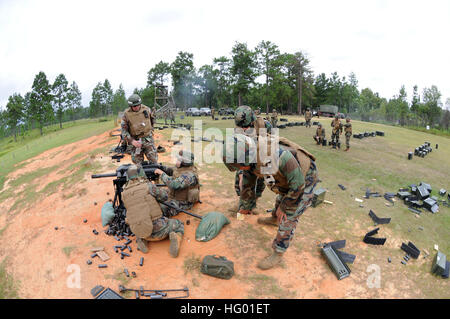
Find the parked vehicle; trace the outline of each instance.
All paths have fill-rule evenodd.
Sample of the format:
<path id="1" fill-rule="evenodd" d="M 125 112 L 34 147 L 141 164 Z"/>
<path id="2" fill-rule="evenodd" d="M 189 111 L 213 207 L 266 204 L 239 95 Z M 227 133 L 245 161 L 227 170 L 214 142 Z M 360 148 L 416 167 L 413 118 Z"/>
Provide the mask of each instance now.
<path id="1" fill-rule="evenodd" d="M 211 116 L 211 109 L 209 108 L 203 107 L 205 108 L 200 108 L 200 112 L 202 116 Z"/>
<path id="2" fill-rule="evenodd" d="M 334 105 L 320 105 L 319 111 L 318 114 L 319 116 L 330 117 L 334 117 L 338 112 L 338 107 Z"/>
<path id="3" fill-rule="evenodd" d="M 220 108 L 218 112 L 218 114 L 222 116 L 225 115 L 234 115 L 234 110 L 231 108 Z"/>
<path id="4" fill-rule="evenodd" d="M 185 111 L 185 115 L 188 116 L 201 116 L 201 113 L 199 109 L 194 107 L 193 108 L 189 108 Z"/>

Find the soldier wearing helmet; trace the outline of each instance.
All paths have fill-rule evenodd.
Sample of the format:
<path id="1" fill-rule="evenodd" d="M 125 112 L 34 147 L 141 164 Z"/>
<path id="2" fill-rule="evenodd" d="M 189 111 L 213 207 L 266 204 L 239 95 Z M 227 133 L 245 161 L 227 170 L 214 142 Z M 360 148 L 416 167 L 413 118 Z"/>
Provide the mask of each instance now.
<path id="1" fill-rule="evenodd" d="M 342 135 L 342 125 L 340 121 L 339 117 L 336 113 L 335 117 L 331 123 L 332 131 L 331 138 L 333 150 L 334 148 L 335 150 L 337 145 L 340 149 L 339 137 L 341 133 Z"/>
<path id="2" fill-rule="evenodd" d="M 199 177 L 197 168 L 194 164 L 194 155 L 190 152 L 186 150 L 180 150 L 177 156 L 176 166 L 173 170 L 173 175 L 169 177 L 166 173 L 159 169 L 155 169 L 155 174 L 159 175 L 162 182 L 168 187 L 168 191 L 156 187 L 154 191 L 162 198 L 164 198 L 177 207 L 187 210 L 191 209 L 195 203 L 199 202 L 200 188 Z M 179 213 L 177 210 L 167 207 L 163 208 L 164 215 L 168 217 L 177 215 Z"/>
<path id="3" fill-rule="evenodd" d="M 261 197 L 265 187 L 264 180 L 256 177 L 243 170 L 238 170 L 235 175 L 235 190 L 240 199 L 245 199 L 246 204 L 244 206 L 241 200 L 230 208 L 230 211 L 245 214 L 257 214 L 256 205 L 257 199 Z M 241 134 L 253 138 L 256 143 L 259 134 L 270 134 L 272 126 L 269 122 L 254 114 L 253 110 L 248 106 L 239 106 L 235 112 L 235 125 L 236 123 L 235 134 Z M 265 131 L 259 128 L 265 128 Z"/>
<path id="4" fill-rule="evenodd" d="M 135 235 L 138 249 L 144 253 L 148 253 L 148 241 L 160 241 L 170 237 L 170 245 L 169 252 L 172 257 L 177 257 L 184 232 L 184 224 L 178 220 L 166 218 L 163 214 L 162 208 L 167 206 L 159 203 L 166 202 L 165 198 L 161 196 L 154 190 L 158 188 L 152 183 L 148 181 L 141 167 L 142 166 L 131 165 L 127 171 L 127 182 L 124 186 L 122 194 L 122 199 L 127 212 L 126 222 Z"/>
<path id="5" fill-rule="evenodd" d="M 269 269 L 280 263 L 293 238 L 298 219 L 311 204 L 313 196 L 313 192 L 318 180 L 317 170 L 314 156 L 300 146 L 279 136 L 279 147 L 274 154 L 270 154 L 270 161 L 265 160 L 258 153 L 258 144 L 253 144 L 246 136 L 236 135 L 233 139 L 229 139 L 224 143 L 223 158 L 224 163 L 230 171 L 243 170 L 256 178 L 263 178 L 269 188 L 278 195 L 275 202 L 271 217 L 258 218 L 258 223 L 271 226 L 278 226 L 278 232 L 272 244 L 273 253 L 261 260 L 257 266 L 264 270 Z M 259 138 L 266 139 L 269 144 L 275 141 L 274 136 L 269 136 Z M 266 171 L 267 163 L 276 163 L 271 171 Z M 241 200 L 245 206 L 245 200 L 241 196 Z"/>
<path id="6" fill-rule="evenodd" d="M 350 139 L 352 135 L 352 126 L 350 117 L 347 117 L 346 120 L 346 124 L 345 122 L 344 127 L 346 142 L 346 147 L 345 151 L 348 151 L 350 147 Z"/>
<path id="7" fill-rule="evenodd" d="M 271 120 L 272 127 L 276 128 L 277 127 L 278 115 L 277 111 L 278 110 L 274 109 L 270 116 Z"/>
<path id="8" fill-rule="evenodd" d="M 305 113 L 305 120 L 306 122 L 305 126 L 307 127 L 311 127 L 312 112 L 311 112 L 309 108 L 308 107 Z"/>
<path id="9" fill-rule="evenodd" d="M 320 145 L 322 144 L 324 139 L 325 139 L 325 128 L 323 128 L 321 123 L 319 123 L 317 128 L 316 131 L 316 135 L 312 138 L 318 143 L 316 144 Z"/>
<path id="10" fill-rule="evenodd" d="M 153 134 L 154 115 L 151 111 L 150 108 L 142 104 L 141 98 L 136 94 L 132 94 L 128 99 L 129 108 L 125 111 L 121 121 L 122 135 L 132 147 L 131 154 L 132 162 L 136 164 L 141 164 L 144 160 L 144 153 L 150 163 L 157 163 L 157 152 L 154 145 Z"/>

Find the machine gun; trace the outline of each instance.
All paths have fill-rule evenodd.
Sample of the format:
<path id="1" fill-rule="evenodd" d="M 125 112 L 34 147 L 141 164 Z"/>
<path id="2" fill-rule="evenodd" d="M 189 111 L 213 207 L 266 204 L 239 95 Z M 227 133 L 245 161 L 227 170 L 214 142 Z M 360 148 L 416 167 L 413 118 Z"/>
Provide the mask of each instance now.
<path id="1" fill-rule="evenodd" d="M 127 181 L 127 171 L 131 164 L 126 164 L 122 165 L 113 173 L 97 174 L 91 175 L 93 179 L 97 178 L 116 177 L 113 181 L 114 186 L 115 190 L 115 194 L 113 204 L 113 208 L 123 207 L 123 204 L 121 195 L 123 188 Z M 159 169 L 165 172 L 167 175 L 172 176 L 173 174 L 173 170 L 167 167 L 160 164 L 150 164 L 144 160 L 142 167 L 145 173 L 147 178 L 151 181 L 156 181 L 159 179 L 159 175 L 155 174 L 155 170 Z"/>

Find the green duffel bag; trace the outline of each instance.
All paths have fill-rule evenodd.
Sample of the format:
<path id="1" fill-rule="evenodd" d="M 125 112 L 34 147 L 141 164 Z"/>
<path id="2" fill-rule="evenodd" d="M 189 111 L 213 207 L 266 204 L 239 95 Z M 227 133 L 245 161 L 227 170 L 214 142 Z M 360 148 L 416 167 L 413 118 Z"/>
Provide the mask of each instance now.
<path id="1" fill-rule="evenodd" d="M 208 275 L 219 278 L 224 279 L 230 279 L 234 274 L 234 263 L 226 258 L 227 257 L 212 255 L 207 255 L 203 259 L 201 267 L 201 272 Z"/>
<path id="2" fill-rule="evenodd" d="M 195 237 L 197 241 L 201 241 L 205 242 L 215 238 L 223 227 L 224 226 L 230 223 L 229 219 L 219 212 L 210 212 L 203 216 L 201 221 L 196 230 Z"/>

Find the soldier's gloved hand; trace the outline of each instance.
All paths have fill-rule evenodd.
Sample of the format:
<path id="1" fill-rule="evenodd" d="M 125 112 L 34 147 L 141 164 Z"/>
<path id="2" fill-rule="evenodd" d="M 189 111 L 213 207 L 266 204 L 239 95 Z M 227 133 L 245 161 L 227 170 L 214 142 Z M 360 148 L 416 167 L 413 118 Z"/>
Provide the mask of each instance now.
<path id="1" fill-rule="evenodd" d="M 279 206 L 276 212 L 277 220 L 278 224 L 280 224 L 284 222 L 287 218 L 286 214 L 283 212 L 282 211 L 280 207 Z"/>

